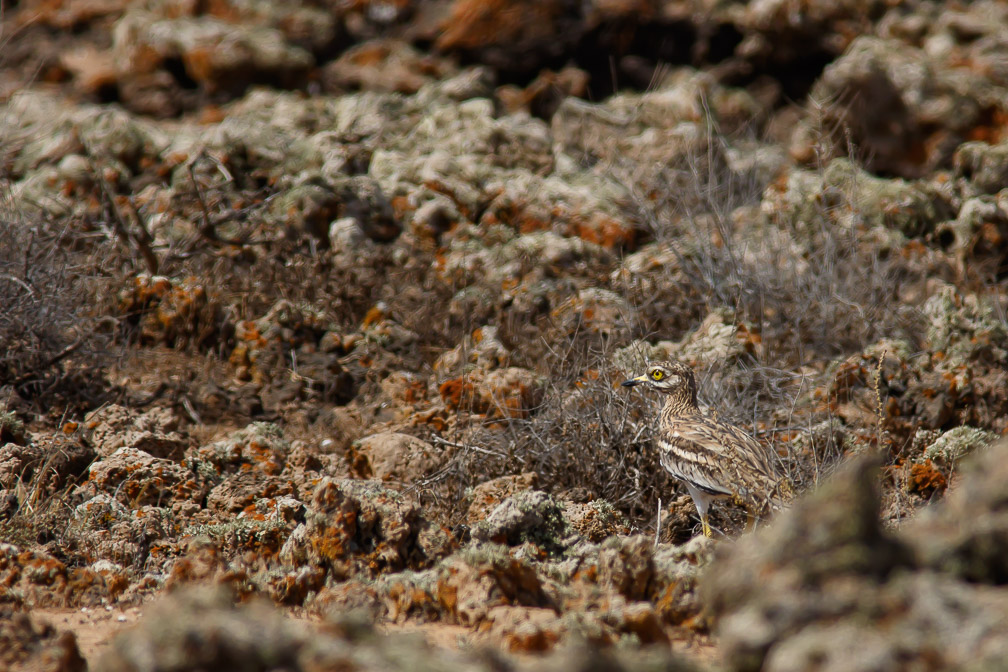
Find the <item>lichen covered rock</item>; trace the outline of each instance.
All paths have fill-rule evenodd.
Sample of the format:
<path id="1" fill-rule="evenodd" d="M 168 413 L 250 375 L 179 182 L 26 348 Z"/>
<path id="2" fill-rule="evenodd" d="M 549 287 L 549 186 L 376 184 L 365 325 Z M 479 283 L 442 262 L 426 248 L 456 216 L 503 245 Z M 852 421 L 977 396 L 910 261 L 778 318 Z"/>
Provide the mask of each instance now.
<path id="1" fill-rule="evenodd" d="M 1003 444 L 979 453 L 963 474 L 964 483 L 943 503 L 896 535 L 883 531 L 878 522 L 878 501 L 868 476 L 873 472 L 864 458 L 838 472 L 821 490 L 799 501 L 769 527 L 721 551 L 702 579 L 702 594 L 725 647 L 728 663 L 735 669 L 795 670 L 814 664 L 825 669 L 868 670 L 926 660 L 952 666 L 994 660 L 1003 650 L 1003 638 L 992 624 L 1008 612 L 983 583 L 1002 584 L 1005 575 L 999 549 L 1003 542 Z"/>
<path id="2" fill-rule="evenodd" d="M 421 516 L 417 503 L 373 481 L 338 480 L 325 477 L 316 485 L 304 522 L 293 531 L 280 551 L 280 559 L 286 565 L 299 565 L 309 563 L 324 569 L 336 580 L 345 579 L 357 570 L 372 574 L 409 568 L 423 568 L 451 551 L 452 540 L 446 532 Z"/>

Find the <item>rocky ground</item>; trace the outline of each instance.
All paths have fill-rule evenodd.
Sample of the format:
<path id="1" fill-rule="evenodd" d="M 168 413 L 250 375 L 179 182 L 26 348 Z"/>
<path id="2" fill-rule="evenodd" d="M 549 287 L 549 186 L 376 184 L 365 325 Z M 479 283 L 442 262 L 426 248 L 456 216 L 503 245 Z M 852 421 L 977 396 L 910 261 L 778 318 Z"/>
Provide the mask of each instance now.
<path id="1" fill-rule="evenodd" d="M 990 670 L 1008 657 L 1008 407 L 1008 7 L 1001 3 L 861 2 L 522 1 L 236 2 L 22 1 L 3 4 L 0 57 L 0 668 L 31 670 Z M 661 469 L 650 441 L 655 399 L 618 387 L 648 360 L 671 355 L 696 367 L 704 404 L 772 446 L 800 494 L 790 508 L 746 533 L 744 512 L 725 502 L 711 514 L 719 538 L 703 539 L 689 496 Z"/>

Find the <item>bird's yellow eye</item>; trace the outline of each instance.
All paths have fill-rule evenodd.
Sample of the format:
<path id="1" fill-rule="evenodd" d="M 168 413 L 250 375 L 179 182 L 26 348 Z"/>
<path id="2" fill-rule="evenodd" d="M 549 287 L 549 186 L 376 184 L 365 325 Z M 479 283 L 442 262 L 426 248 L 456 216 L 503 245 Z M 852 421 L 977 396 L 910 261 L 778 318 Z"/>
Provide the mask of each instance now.
<path id="1" fill-rule="evenodd" d="M 660 370 L 656 369 L 651 372 L 652 379 L 656 381 L 660 381 L 664 377 L 664 373 Z"/>

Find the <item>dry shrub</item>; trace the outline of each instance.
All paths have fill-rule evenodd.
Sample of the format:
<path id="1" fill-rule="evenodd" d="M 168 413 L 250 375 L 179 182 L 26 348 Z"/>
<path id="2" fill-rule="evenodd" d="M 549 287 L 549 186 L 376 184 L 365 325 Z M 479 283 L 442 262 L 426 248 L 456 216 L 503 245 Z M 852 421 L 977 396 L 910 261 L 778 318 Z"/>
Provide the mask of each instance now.
<path id="1" fill-rule="evenodd" d="M 5 508 L 0 516 L 0 537 L 3 541 L 23 548 L 32 548 L 39 544 L 48 544 L 53 541 L 53 548 L 64 548 L 65 534 L 71 519 L 73 510 L 69 503 L 72 501 L 68 490 L 47 496 L 32 503 L 18 505 L 12 496 L 9 502 L 0 503 Z M 27 490 L 32 491 L 32 483 L 25 486 Z"/>
<path id="2" fill-rule="evenodd" d="M 104 395 L 96 371 L 108 360 L 105 333 L 108 325 L 97 318 L 94 308 L 103 273 L 96 261 L 104 256 L 80 230 L 78 222 L 52 219 L 38 214 L 27 214 L 16 200 L 10 185 L 14 161 L 29 138 L 26 131 L 17 131 L 18 124 L 7 124 L 7 115 L 16 113 L 3 108 L 0 112 L 0 411 L 27 412 L 29 403 L 35 412 L 59 415 L 91 406 Z M 0 29 L 0 54 L 15 36 Z M 4 10 L 0 7 L 0 25 L 4 24 Z M 1 55 L 0 66 L 6 65 Z"/>
<path id="3" fill-rule="evenodd" d="M 809 221 L 755 225 L 768 178 L 760 179 L 758 171 L 737 174 L 722 157 L 730 151 L 730 143 L 711 128 L 710 153 L 676 165 L 654 167 L 646 179 L 666 186 L 637 201 L 635 218 L 649 224 L 652 240 L 671 249 L 676 263 L 655 270 L 647 289 L 629 285 L 618 274 L 602 286 L 628 298 L 636 311 L 625 334 L 560 333 L 545 319 L 512 335 L 524 364 L 548 376 L 551 384 L 542 404 L 528 417 L 481 427 L 469 434 L 450 466 L 438 475 L 454 484 L 454 493 L 498 475 L 536 471 L 542 488 L 572 497 L 600 497 L 613 502 L 638 528 L 652 527 L 658 498 L 668 502 L 678 487 L 660 466 L 651 439 L 656 399 L 627 394 L 617 387 L 621 373 L 612 370 L 609 353 L 635 339 L 676 340 L 697 326 L 709 312 L 727 309 L 762 337 L 761 345 L 744 354 L 697 371 L 702 398 L 717 410 L 720 418 L 737 424 L 774 446 L 781 455 L 781 466 L 800 487 L 811 486 L 839 460 L 844 448 L 838 444 L 835 419 L 809 393 L 823 382 L 818 376 L 836 356 L 858 352 L 882 338 L 919 339 L 919 310 L 901 303 L 896 289 L 902 281 L 919 279 L 920 273 L 897 255 L 888 256 L 859 232 L 855 185 L 838 184 Z M 634 184 L 636 164 L 610 168 L 624 184 Z M 803 435 L 803 455 L 791 454 L 789 439 Z"/>
<path id="4" fill-rule="evenodd" d="M 54 541 L 62 546 L 63 537 L 72 513 L 70 492 L 82 478 L 87 478 L 85 469 L 89 458 L 78 451 L 73 456 L 55 446 L 49 452 L 25 447 L 15 459 L 22 460 L 21 468 L 12 482 L 6 481 L 0 489 L 0 540 L 24 547 L 29 547 Z"/>
<path id="5" fill-rule="evenodd" d="M 650 443 L 650 406 L 640 395 L 631 395 L 619 388 L 620 374 L 611 370 L 604 353 L 597 351 L 566 357 L 558 356 L 550 363 L 555 365 L 542 403 L 528 417 L 484 419 L 474 416 L 449 465 L 436 475 L 436 480 L 448 484 L 441 494 L 448 494 L 452 518 L 460 519 L 465 512 L 464 489 L 499 476 L 534 471 L 539 475 L 540 487 L 571 500 L 605 499 L 635 520 L 644 522 L 653 516 L 658 497 L 668 501 L 672 486 L 671 480 L 661 468 Z"/>
<path id="6" fill-rule="evenodd" d="M 784 464 L 796 481 L 812 483 L 842 455 L 833 431 L 811 433 L 812 425 L 836 421 L 810 398 L 809 392 L 826 381 L 819 376 L 837 357 L 858 353 L 882 339 L 904 339 L 917 346 L 923 333 L 920 306 L 906 305 L 899 293 L 901 284 L 923 281 L 925 271 L 873 238 L 866 223 L 879 213 L 865 212 L 858 198 L 857 170 L 852 170 L 847 183 L 830 184 L 821 198 L 809 198 L 800 217 L 766 220 L 760 208 L 777 197 L 767 192 L 771 176 L 758 170 L 734 172 L 725 161 L 712 160 L 710 156 L 725 156 L 748 141 L 724 138 L 711 124 L 708 138 L 709 152 L 683 165 L 657 166 L 649 178 L 667 186 L 648 193 L 664 195 L 656 199 L 635 199 L 640 219 L 649 224 L 654 242 L 672 251 L 675 263 L 656 271 L 646 293 L 631 284 L 623 290 L 639 308 L 645 339 L 676 339 L 713 311 L 726 309 L 761 338 L 759 345 L 746 355 L 699 373 L 714 408 L 753 432 L 762 425 L 768 439 L 777 431 L 805 433 L 815 445 L 803 465 L 790 455 Z"/>
<path id="7" fill-rule="evenodd" d="M 654 444 L 655 418 L 662 399 L 657 395 L 626 390 L 618 384 L 633 373 L 613 368 L 609 349 L 601 337 L 580 332 L 562 346 L 551 350 L 542 366 L 552 372 L 543 402 L 527 417 L 485 421 L 481 415 L 473 418 L 450 463 L 431 478 L 426 493 L 449 507 L 451 523 L 463 518 L 468 501 L 463 497 L 465 490 L 491 478 L 532 471 L 539 475 L 539 487 L 565 499 L 577 501 L 605 499 L 622 512 L 635 528 L 653 533 L 659 499 L 665 508 L 686 490 L 662 468 Z M 734 422 L 774 444 L 776 431 L 756 432 L 756 422 L 776 423 L 767 412 L 782 405 L 787 409 L 794 404 L 794 374 L 762 367 L 746 359 L 720 370 L 697 370 L 701 402 L 718 410 L 720 419 Z M 780 467 L 800 484 L 810 478 L 806 472 L 833 462 L 837 456 L 837 447 L 828 436 L 820 437 L 814 464 L 803 465 L 790 455 L 781 455 Z M 714 512 L 716 524 L 722 529 L 740 527 L 742 521 L 727 507 L 721 507 Z M 675 542 L 688 539 L 693 530 L 664 528 L 662 533 Z M 750 410 L 750 417 L 737 414 L 742 407 Z M 779 403 L 765 401 L 772 397 Z"/>
<path id="8" fill-rule="evenodd" d="M 665 290 L 643 296 L 627 286 L 628 295 L 636 300 L 653 333 L 666 335 L 694 323 L 713 309 L 733 309 L 737 320 L 754 326 L 762 336 L 765 365 L 793 369 L 813 359 L 826 358 L 859 350 L 883 337 L 915 340 L 920 332 L 920 313 L 901 304 L 896 290 L 901 282 L 921 277 L 922 272 L 865 236 L 854 183 L 831 185 L 826 197 L 804 205 L 815 213 L 811 216 L 764 223 L 759 208 L 770 178 L 760 176 L 760 171 L 735 172 L 725 164 L 697 157 L 688 166 L 657 167 L 651 179 L 665 185 L 657 191 L 661 199 L 636 199 L 640 219 L 648 223 L 654 240 L 671 248 L 677 261 L 655 285 Z M 721 155 L 729 152 L 729 142 L 711 127 L 708 141 Z"/>
<path id="9" fill-rule="evenodd" d="M 0 383 L 22 399 L 34 400 L 41 405 L 57 400 L 92 403 L 101 392 L 95 384 L 95 373 L 108 359 L 105 335 L 109 330 L 94 310 L 95 298 L 100 286 L 100 269 L 92 253 L 81 250 L 84 236 L 73 229 L 70 223 L 40 219 L 28 220 L 5 193 L 0 199 L 0 318 Z"/>

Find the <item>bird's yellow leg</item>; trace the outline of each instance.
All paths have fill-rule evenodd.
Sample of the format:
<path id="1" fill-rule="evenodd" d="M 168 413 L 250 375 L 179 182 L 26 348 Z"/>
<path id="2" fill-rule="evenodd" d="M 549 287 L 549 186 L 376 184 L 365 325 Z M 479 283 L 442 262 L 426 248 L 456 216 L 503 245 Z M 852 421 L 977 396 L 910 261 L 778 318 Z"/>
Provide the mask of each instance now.
<path id="1" fill-rule="evenodd" d="M 712 530 L 709 524 L 707 515 L 703 514 L 701 517 L 702 527 L 703 531 L 703 535 L 708 538 L 713 538 Z"/>

